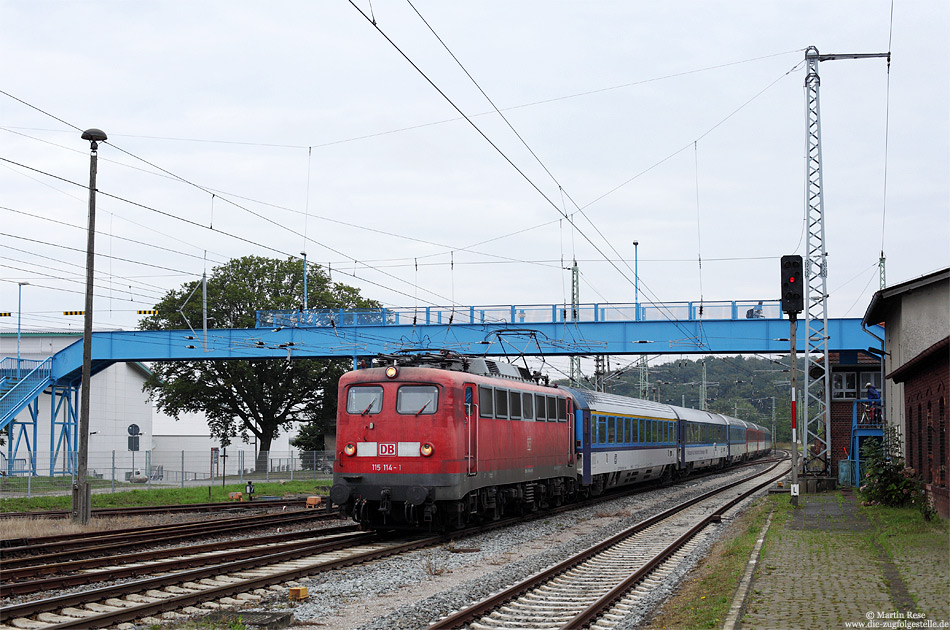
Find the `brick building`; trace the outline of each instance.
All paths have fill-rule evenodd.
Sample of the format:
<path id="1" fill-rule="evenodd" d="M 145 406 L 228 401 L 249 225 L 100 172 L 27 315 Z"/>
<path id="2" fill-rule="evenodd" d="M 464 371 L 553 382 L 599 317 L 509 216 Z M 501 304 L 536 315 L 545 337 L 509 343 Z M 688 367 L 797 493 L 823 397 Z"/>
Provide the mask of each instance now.
<path id="1" fill-rule="evenodd" d="M 945 517 L 950 516 L 950 494 L 948 488 L 950 461 L 950 446 L 948 442 L 948 422 L 947 399 L 950 388 L 950 267 L 879 291 L 874 295 L 863 319 L 864 326 L 881 323 L 885 326 L 884 350 L 885 368 L 884 398 L 888 423 L 897 427 L 902 438 L 906 464 L 917 470 L 938 510 Z"/>

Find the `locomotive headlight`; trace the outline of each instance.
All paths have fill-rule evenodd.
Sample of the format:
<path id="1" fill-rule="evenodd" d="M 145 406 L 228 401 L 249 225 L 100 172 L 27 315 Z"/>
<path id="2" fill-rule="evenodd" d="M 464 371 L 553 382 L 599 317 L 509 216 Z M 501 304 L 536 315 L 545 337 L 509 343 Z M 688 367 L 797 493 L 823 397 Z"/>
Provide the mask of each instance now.
<path id="1" fill-rule="evenodd" d="M 347 456 L 351 456 L 355 455 L 356 451 L 356 446 L 352 443 L 347 443 L 344 447 L 343 451 Z"/>
<path id="2" fill-rule="evenodd" d="M 420 452 L 422 456 L 428 457 L 432 455 L 434 451 L 434 448 L 431 443 L 426 442 L 421 444 L 420 448 Z"/>
<path id="3" fill-rule="evenodd" d="M 398 374 L 398 370 L 396 366 L 390 366 L 386 368 L 385 374 L 387 378 L 391 379 L 395 378 Z"/>

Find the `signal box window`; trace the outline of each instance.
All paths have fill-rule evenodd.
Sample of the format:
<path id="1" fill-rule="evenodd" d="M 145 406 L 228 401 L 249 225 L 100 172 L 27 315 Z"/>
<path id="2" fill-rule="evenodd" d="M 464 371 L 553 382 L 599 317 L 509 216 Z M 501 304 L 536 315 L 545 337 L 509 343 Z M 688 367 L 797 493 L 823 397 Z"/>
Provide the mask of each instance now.
<path id="1" fill-rule="evenodd" d="M 493 418 L 493 391 L 491 388 L 479 386 L 478 390 L 479 406 L 479 415 L 483 418 Z"/>
<path id="2" fill-rule="evenodd" d="M 348 389 L 346 407 L 347 413 L 364 415 L 380 413 L 382 405 L 383 391 L 382 386 L 353 386 Z"/>
<path id="3" fill-rule="evenodd" d="M 534 396 L 530 393 L 524 393 L 522 396 L 522 415 L 524 420 L 534 420 L 533 408 Z"/>
<path id="4" fill-rule="evenodd" d="M 852 399 L 857 397 L 857 372 L 832 372 L 832 398 L 837 399 Z"/>
<path id="5" fill-rule="evenodd" d="M 428 415 L 436 413 L 438 405 L 438 390 L 436 386 L 426 385 L 407 385 L 399 387 L 397 391 L 397 402 L 396 400 L 397 413 L 407 415 Z"/>

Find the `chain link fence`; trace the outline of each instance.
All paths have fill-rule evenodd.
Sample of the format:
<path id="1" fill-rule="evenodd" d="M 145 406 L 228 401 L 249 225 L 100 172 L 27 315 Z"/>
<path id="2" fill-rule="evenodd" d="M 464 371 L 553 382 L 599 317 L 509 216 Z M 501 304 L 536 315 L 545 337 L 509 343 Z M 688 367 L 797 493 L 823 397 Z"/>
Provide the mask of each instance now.
<path id="1" fill-rule="evenodd" d="M 94 493 L 119 492 L 137 488 L 180 488 L 255 482 L 310 480 L 327 480 L 332 477 L 333 451 L 258 452 L 213 448 L 206 451 L 125 451 L 89 452 L 87 461 L 88 479 Z M 47 454 L 34 454 L 35 463 L 26 458 L 11 461 L 0 456 L 0 498 L 27 497 L 70 494 L 77 475 L 78 453 L 72 452 L 53 459 Z"/>

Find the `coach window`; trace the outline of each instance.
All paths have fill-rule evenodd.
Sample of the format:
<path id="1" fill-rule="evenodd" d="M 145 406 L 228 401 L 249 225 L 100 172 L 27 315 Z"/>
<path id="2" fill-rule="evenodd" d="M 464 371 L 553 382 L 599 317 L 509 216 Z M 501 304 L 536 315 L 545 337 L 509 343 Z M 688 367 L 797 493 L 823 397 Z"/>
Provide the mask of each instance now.
<path id="1" fill-rule="evenodd" d="M 607 417 L 607 442 L 611 444 L 616 444 L 616 418 L 611 416 L 612 417 Z"/>
<path id="2" fill-rule="evenodd" d="M 535 394 L 536 410 L 536 417 L 538 421 L 543 421 L 547 419 L 546 410 L 545 395 Z"/>
<path id="3" fill-rule="evenodd" d="M 565 398 L 555 397 L 556 402 L 557 414 L 557 420 L 560 422 L 567 422 L 567 401 Z"/>
<path id="4" fill-rule="evenodd" d="M 521 392 L 513 391 L 509 391 L 509 415 L 512 420 L 521 419 Z"/>
<path id="5" fill-rule="evenodd" d="M 534 420 L 533 407 L 533 400 L 534 402 L 533 394 L 529 393 L 522 393 L 522 416 L 524 420 Z"/>
<path id="6" fill-rule="evenodd" d="M 431 385 L 403 385 L 397 391 L 397 397 L 396 401 L 397 413 L 407 415 L 430 415 L 436 413 L 438 405 L 438 387 Z"/>
<path id="7" fill-rule="evenodd" d="M 364 415 L 380 413 L 381 409 L 383 394 L 383 390 L 381 386 L 353 386 L 348 389 L 346 407 L 347 413 Z"/>
<path id="8" fill-rule="evenodd" d="M 623 424 L 624 428 L 623 441 L 625 443 L 631 443 L 631 418 L 623 418 Z"/>
<path id="9" fill-rule="evenodd" d="M 492 389 L 488 387 L 479 386 L 479 415 L 483 418 L 493 418 L 493 396 Z"/>
<path id="10" fill-rule="evenodd" d="M 507 390 L 501 389 L 494 389 L 495 394 L 494 398 L 495 402 L 495 418 L 504 419 L 508 417 L 508 394 Z"/>

